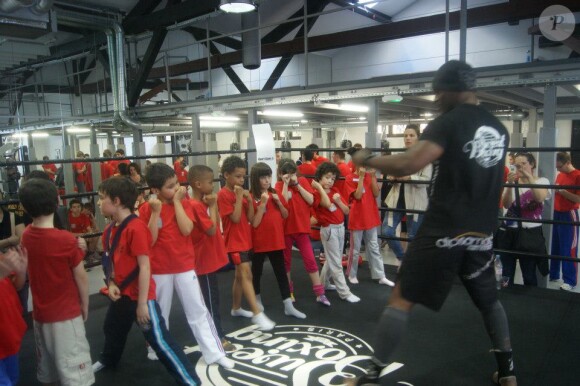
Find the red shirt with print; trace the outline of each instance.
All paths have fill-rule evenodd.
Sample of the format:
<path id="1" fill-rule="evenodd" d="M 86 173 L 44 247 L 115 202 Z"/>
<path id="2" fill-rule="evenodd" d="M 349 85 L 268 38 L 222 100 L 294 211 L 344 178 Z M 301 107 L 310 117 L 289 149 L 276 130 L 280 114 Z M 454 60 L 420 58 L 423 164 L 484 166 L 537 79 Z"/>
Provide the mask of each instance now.
<path id="1" fill-rule="evenodd" d="M 194 255 L 194 251 L 190 235 L 183 236 L 179 229 L 175 213 L 175 208 L 173 203 L 163 203 L 158 224 L 158 237 L 151 249 L 150 257 L 151 269 L 153 274 L 173 274 L 186 272 L 194 269 L 195 264 Z M 151 215 L 151 209 L 148 201 L 139 210 L 139 218 L 148 225 Z M 181 201 L 187 216 L 193 221 L 193 214 L 188 200 Z"/>
<path id="2" fill-rule="evenodd" d="M 0 342 L 3 342 L 0 346 L 0 360 L 16 354 L 20 351 L 21 341 L 27 329 L 27 326 L 22 316 L 22 308 L 16 291 L 10 277 L 0 279 Z"/>
<path id="3" fill-rule="evenodd" d="M 77 217 L 73 216 L 69 210 L 68 219 L 70 230 L 73 234 L 81 234 L 88 233 L 91 226 L 91 220 L 89 216 L 81 212 Z"/>
<path id="4" fill-rule="evenodd" d="M 179 183 L 186 183 L 188 182 L 187 177 L 187 172 L 180 161 L 175 161 L 173 166 Z"/>
<path id="5" fill-rule="evenodd" d="M 259 225 L 256 228 L 252 227 L 252 234 L 253 252 L 267 252 L 281 250 L 285 249 L 284 228 L 284 220 L 278 206 L 272 198 L 272 193 L 269 193 L 269 198 L 266 205 L 266 210 Z M 286 200 L 279 193 L 279 197 L 284 207 L 288 207 Z M 260 200 L 253 200 L 255 212 L 256 214 Z"/>
<path id="6" fill-rule="evenodd" d="M 288 186 L 288 192 L 290 193 L 290 197 L 287 201 L 289 214 L 284 223 L 284 234 L 287 235 L 302 233 L 310 233 L 310 210 L 311 206 L 304 200 L 299 191 L 297 185 L 293 186 Z M 302 186 L 308 192 L 313 193 L 313 189 L 307 179 L 303 177 L 298 177 L 298 184 Z M 275 186 L 277 193 L 282 197 L 283 181 L 278 181 Z"/>
<path id="7" fill-rule="evenodd" d="M 334 185 L 327 194 L 330 199 L 332 204 L 331 204 L 330 208 L 325 208 L 320 205 L 321 197 L 320 193 L 317 189 L 314 193 L 314 197 L 313 208 L 315 209 L 318 222 L 321 227 L 330 225 L 331 224 L 342 224 L 344 221 L 344 214 L 341 208 L 337 206 L 332 198 L 335 193 L 341 194 L 340 192 Z M 341 199 L 345 205 L 348 205 L 344 201 L 341 195 Z"/>
<path id="8" fill-rule="evenodd" d="M 22 235 L 22 245 L 28 250 L 28 270 L 33 303 L 33 319 L 41 323 L 50 323 L 73 319 L 81 315 L 81 302 L 79 292 L 73 274 L 73 269 L 82 263 L 85 252 L 79 248 L 77 239 L 70 232 L 53 228 L 40 228 L 29 225 Z"/>
<path id="9" fill-rule="evenodd" d="M 136 219 L 129 222 L 121 235 L 117 246 L 113 254 L 113 262 L 115 283 L 119 284 L 123 282 L 127 276 L 133 272 L 138 265 L 138 256 L 145 255 L 149 256 L 151 247 L 152 239 L 151 234 L 146 224 L 142 221 Z M 120 292 L 125 295 L 137 302 L 139 296 L 139 277 L 132 281 Z M 150 276 L 147 300 L 154 300 L 156 297 L 156 289 L 154 280 Z M 109 224 L 105 231 L 106 233 L 111 226 L 113 226 L 109 241 L 111 245 L 118 230 L 118 225 Z M 108 250 L 108 246 L 104 245 L 104 237 L 103 244 L 104 250 Z"/>
<path id="10" fill-rule="evenodd" d="M 376 199 L 372 193 L 371 182 L 371 177 L 369 173 L 365 173 L 363 184 L 363 193 L 361 199 L 354 199 L 354 193 L 357 188 L 359 181 L 359 175 L 352 173 L 347 178 L 345 184 L 345 192 L 348 196 L 350 200 L 350 210 L 348 228 L 350 230 L 365 230 L 373 228 L 381 224 Z"/>
<path id="11" fill-rule="evenodd" d="M 205 232 L 214 225 L 209 213 L 209 208 L 204 202 L 193 199 L 190 202 L 194 217 L 194 227 L 191 236 L 195 253 L 195 270 L 198 275 L 206 275 L 217 271 L 228 263 L 228 259 L 224 241 L 218 224 L 216 224 L 216 229 L 215 234 L 211 236 Z"/>
<path id="12" fill-rule="evenodd" d="M 230 216 L 234 211 L 236 199 L 236 194 L 225 186 L 218 193 L 218 206 L 220 217 L 222 222 L 223 232 L 227 252 L 244 252 L 252 249 L 252 245 L 251 226 L 247 217 L 248 201 L 244 197 L 242 206 L 241 215 L 239 223 L 235 223 L 231 221 Z"/>

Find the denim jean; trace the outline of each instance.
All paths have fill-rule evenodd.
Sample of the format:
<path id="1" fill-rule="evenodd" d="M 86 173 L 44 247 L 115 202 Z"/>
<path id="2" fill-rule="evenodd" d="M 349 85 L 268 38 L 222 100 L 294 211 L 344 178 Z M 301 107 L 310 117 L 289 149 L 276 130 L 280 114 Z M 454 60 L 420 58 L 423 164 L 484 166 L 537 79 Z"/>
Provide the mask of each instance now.
<path id="1" fill-rule="evenodd" d="M 396 230 L 404 215 L 404 212 L 392 212 L 393 218 L 392 226 L 388 224 L 389 215 L 385 216 L 382 226 L 382 235 L 386 237 L 396 237 Z M 416 234 L 419 227 L 423 220 L 423 214 L 407 215 L 407 236 L 409 240 L 412 240 Z M 403 258 L 404 252 L 400 240 L 387 239 L 387 243 L 399 261 Z"/>

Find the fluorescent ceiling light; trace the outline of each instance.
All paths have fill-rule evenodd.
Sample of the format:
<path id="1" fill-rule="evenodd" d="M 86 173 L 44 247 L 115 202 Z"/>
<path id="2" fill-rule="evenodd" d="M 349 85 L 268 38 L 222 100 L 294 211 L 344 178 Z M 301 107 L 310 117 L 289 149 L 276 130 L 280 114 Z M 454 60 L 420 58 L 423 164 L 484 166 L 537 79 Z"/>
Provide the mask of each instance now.
<path id="1" fill-rule="evenodd" d="M 365 121 L 366 119 L 367 118 L 363 116 L 359 116 L 358 119 L 361 121 Z"/>
<path id="2" fill-rule="evenodd" d="M 44 138 L 49 137 L 49 134 L 45 132 L 35 132 L 31 134 L 32 137 L 39 138 Z"/>
<path id="3" fill-rule="evenodd" d="M 26 133 L 16 133 L 12 134 L 12 137 L 15 138 L 27 138 L 28 136 L 28 134 Z"/>
<path id="4" fill-rule="evenodd" d="M 389 95 L 384 95 L 382 98 L 382 102 L 387 103 L 398 103 L 402 101 L 403 100 L 403 96 L 396 94 L 393 94 Z"/>
<path id="5" fill-rule="evenodd" d="M 258 111 L 258 115 L 271 116 L 280 117 L 301 118 L 305 115 L 304 114 L 300 112 L 296 111 L 284 110 L 265 110 L 263 111 Z"/>
<path id="6" fill-rule="evenodd" d="M 368 106 L 361 105 L 347 104 L 340 104 L 339 107 L 340 110 L 358 112 L 368 112 L 369 109 Z"/>
<path id="7" fill-rule="evenodd" d="M 575 87 L 575 88 L 580 91 L 580 84 L 577 84 L 573 86 Z"/>
<path id="8" fill-rule="evenodd" d="M 89 133 L 90 131 L 90 129 L 88 128 L 70 127 L 66 129 L 68 133 L 76 134 L 83 133 Z"/>
<path id="9" fill-rule="evenodd" d="M 252 0 L 221 0 L 219 8 L 223 11 L 227 13 L 244 13 L 254 11 L 256 8 Z"/>
<path id="10" fill-rule="evenodd" d="M 206 128 L 231 128 L 235 127 L 235 123 L 231 122 L 217 121 L 201 121 L 199 126 Z"/>
<path id="11" fill-rule="evenodd" d="M 304 124 L 308 123 L 308 120 L 303 119 L 299 122 Z"/>
<path id="12" fill-rule="evenodd" d="M 201 115 L 203 116 L 199 116 L 200 121 L 226 121 L 233 122 L 238 121 L 241 119 L 239 117 L 233 116 L 215 116 Z"/>

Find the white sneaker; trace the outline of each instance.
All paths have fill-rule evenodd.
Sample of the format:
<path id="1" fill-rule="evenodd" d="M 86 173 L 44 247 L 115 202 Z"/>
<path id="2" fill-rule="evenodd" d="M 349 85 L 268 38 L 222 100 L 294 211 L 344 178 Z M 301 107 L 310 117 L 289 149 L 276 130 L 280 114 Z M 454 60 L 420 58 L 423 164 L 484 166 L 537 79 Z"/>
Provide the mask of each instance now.
<path id="1" fill-rule="evenodd" d="M 355 277 L 350 277 L 349 275 L 348 280 L 351 284 L 359 284 L 359 282 L 357 278 Z"/>
<path id="2" fill-rule="evenodd" d="M 377 283 L 385 285 L 392 287 L 396 286 L 394 285 L 396 284 L 385 277 L 382 278 L 377 281 L 379 282 Z"/>
<path id="3" fill-rule="evenodd" d="M 214 363 L 226 369 L 230 369 L 234 368 L 235 364 L 235 362 L 225 356 L 222 357 L 215 362 Z"/>
<path id="4" fill-rule="evenodd" d="M 335 285 L 333 284 L 329 284 L 325 286 L 325 290 L 330 291 L 336 291 L 337 289 Z"/>
<path id="5" fill-rule="evenodd" d="M 257 325 L 258 325 L 258 329 L 262 331 L 267 331 L 271 330 L 275 327 L 276 323 L 271 320 L 266 316 L 264 312 L 260 312 L 260 313 L 252 317 L 252 322 Z"/>
<path id="6" fill-rule="evenodd" d="M 102 362 L 96 361 L 92 366 L 93 373 L 96 373 L 101 370 L 106 366 L 101 363 Z"/>
<path id="7" fill-rule="evenodd" d="M 570 285 L 571 284 L 565 283 L 560 286 L 561 291 L 562 290 L 567 291 L 572 291 L 576 288 L 575 287 Z"/>
<path id="8" fill-rule="evenodd" d="M 148 346 L 147 349 L 147 357 L 148 359 L 153 361 L 158 360 L 158 357 L 156 353 L 151 346 Z"/>
<path id="9" fill-rule="evenodd" d="M 345 299 L 346 301 L 352 303 L 356 303 L 360 301 L 361 299 L 357 296 L 353 294 L 351 294 Z"/>
<path id="10" fill-rule="evenodd" d="M 242 309 L 244 308 L 240 308 L 236 310 L 232 309 L 231 311 L 231 315 L 234 316 L 244 317 L 249 318 L 253 317 L 253 313 L 249 311 Z"/>

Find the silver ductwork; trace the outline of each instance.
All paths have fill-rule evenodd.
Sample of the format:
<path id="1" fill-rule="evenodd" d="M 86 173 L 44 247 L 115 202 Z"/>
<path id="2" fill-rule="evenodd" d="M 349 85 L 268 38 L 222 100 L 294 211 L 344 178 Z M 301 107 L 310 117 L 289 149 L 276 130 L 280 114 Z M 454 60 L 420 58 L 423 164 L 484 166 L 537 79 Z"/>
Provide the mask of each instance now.
<path id="1" fill-rule="evenodd" d="M 48 12 L 53 6 L 54 0 L 2 0 L 0 3 L 0 11 L 8 13 L 11 13 L 21 9 L 26 8 L 30 9 L 34 13 L 39 14 L 43 14 Z"/>

